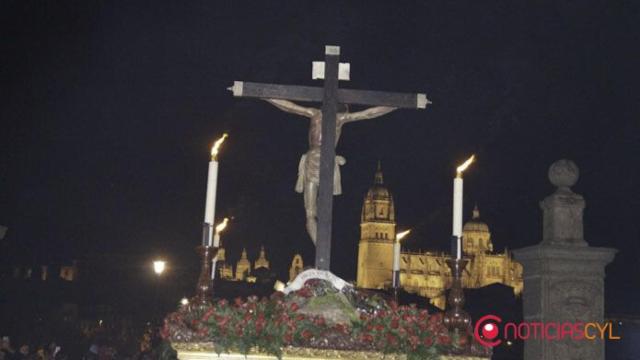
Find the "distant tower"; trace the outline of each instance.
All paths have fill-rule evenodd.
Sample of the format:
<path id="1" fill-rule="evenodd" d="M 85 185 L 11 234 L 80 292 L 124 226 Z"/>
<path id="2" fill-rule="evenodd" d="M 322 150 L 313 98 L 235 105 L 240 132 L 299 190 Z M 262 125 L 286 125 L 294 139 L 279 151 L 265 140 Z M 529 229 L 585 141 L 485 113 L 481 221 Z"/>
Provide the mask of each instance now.
<path id="1" fill-rule="evenodd" d="M 391 281 L 391 275 L 393 256 L 393 243 L 396 233 L 395 211 L 393 197 L 384 185 L 380 161 L 378 165 L 374 180 L 374 184 L 369 190 L 365 197 L 361 217 L 361 235 L 359 243 L 357 275 L 357 286 L 364 288 L 381 288 Z"/>
<path id="2" fill-rule="evenodd" d="M 227 263 L 226 258 L 226 251 L 224 247 L 220 245 L 217 255 L 217 267 L 220 279 L 231 280 L 234 278 L 233 273 L 233 269 L 231 264 Z"/>
<path id="3" fill-rule="evenodd" d="M 297 254 L 293 257 L 292 262 L 289 271 L 289 281 L 293 281 L 297 275 L 301 272 L 302 272 L 304 266 L 303 264 L 303 260 L 300 254 Z"/>
<path id="4" fill-rule="evenodd" d="M 261 246 L 259 257 L 255 262 L 254 265 L 254 270 L 258 269 L 259 268 L 264 268 L 269 269 L 270 264 L 268 260 L 266 258 L 264 246 Z"/>
<path id="5" fill-rule="evenodd" d="M 241 259 L 237 261 L 236 268 L 236 280 L 243 281 L 244 281 L 251 272 L 251 264 L 248 259 L 247 256 L 246 248 L 243 248 Z"/>

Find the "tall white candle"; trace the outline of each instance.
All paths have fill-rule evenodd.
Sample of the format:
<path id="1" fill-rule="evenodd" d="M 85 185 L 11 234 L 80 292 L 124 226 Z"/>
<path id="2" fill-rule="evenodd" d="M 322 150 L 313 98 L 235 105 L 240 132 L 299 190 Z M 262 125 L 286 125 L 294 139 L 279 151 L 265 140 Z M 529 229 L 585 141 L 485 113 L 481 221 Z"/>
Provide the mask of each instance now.
<path id="1" fill-rule="evenodd" d="M 407 235 L 409 234 L 411 230 L 406 230 L 406 231 L 396 234 L 396 238 L 394 242 L 393 253 L 392 276 L 392 286 L 395 288 L 399 287 L 400 256 L 401 254 L 401 245 L 400 241 Z"/>
<path id="2" fill-rule="evenodd" d="M 213 239 L 213 247 L 217 247 L 216 248 L 220 246 L 220 233 L 225 229 L 227 225 L 229 220 L 228 218 L 224 218 L 222 222 L 217 225 L 215 229 L 215 233 Z"/>
<path id="3" fill-rule="evenodd" d="M 220 247 L 220 233 L 225 229 L 227 225 L 229 220 L 228 218 L 224 218 L 222 222 L 218 224 L 215 228 L 215 233 L 213 239 L 213 247 L 218 248 Z M 216 255 L 212 260 L 212 268 L 211 279 L 214 280 L 216 275 L 216 265 L 218 258 L 218 252 L 220 251 L 216 251 Z"/>
<path id="4" fill-rule="evenodd" d="M 220 241 L 220 234 L 216 232 L 213 237 L 213 247 L 219 247 Z"/>
<path id="5" fill-rule="evenodd" d="M 463 180 L 459 173 L 454 179 L 453 184 L 453 224 L 452 235 L 459 238 L 462 234 L 463 193 Z"/>
<path id="6" fill-rule="evenodd" d="M 213 234 L 212 227 L 214 223 L 215 215 L 216 199 L 217 189 L 218 167 L 217 154 L 222 143 L 228 135 L 225 133 L 222 137 L 217 140 L 211 150 L 211 160 L 209 163 L 206 198 L 204 221 L 205 225 L 209 227 L 207 233 L 206 246 L 212 246 L 213 244 L 212 238 Z"/>
<path id="7" fill-rule="evenodd" d="M 461 242 L 462 232 L 463 197 L 463 181 L 462 174 L 467 167 L 474 161 L 476 155 L 473 155 L 457 168 L 457 173 L 453 183 L 454 184 L 453 193 L 453 209 L 452 234 L 456 242 L 456 259 L 461 259 L 462 255 L 462 246 Z"/>
<path id="8" fill-rule="evenodd" d="M 393 251 L 394 251 L 393 264 L 393 272 L 401 270 L 400 269 L 400 254 L 401 250 L 400 243 L 399 241 L 395 241 Z"/>
<path id="9" fill-rule="evenodd" d="M 216 269 L 217 259 L 218 259 L 217 254 L 216 255 L 212 260 L 211 276 L 211 280 L 215 280 L 216 273 Z"/>

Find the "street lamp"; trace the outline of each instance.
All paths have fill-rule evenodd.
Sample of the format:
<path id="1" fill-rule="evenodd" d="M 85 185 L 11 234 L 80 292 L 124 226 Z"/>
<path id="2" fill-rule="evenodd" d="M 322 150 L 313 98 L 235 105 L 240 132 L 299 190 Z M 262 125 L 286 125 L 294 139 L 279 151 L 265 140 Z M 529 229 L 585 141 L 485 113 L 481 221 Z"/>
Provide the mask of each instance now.
<path id="1" fill-rule="evenodd" d="M 156 260 L 154 261 L 153 262 L 153 267 L 154 271 L 158 276 L 162 275 L 166 268 L 166 262 L 162 260 Z"/>
<path id="2" fill-rule="evenodd" d="M 155 281 L 154 300 L 154 311 L 157 315 L 161 312 L 160 305 L 159 292 L 159 288 L 160 278 L 166 269 L 166 261 L 162 260 L 153 260 L 153 270 L 157 277 L 157 281 Z"/>

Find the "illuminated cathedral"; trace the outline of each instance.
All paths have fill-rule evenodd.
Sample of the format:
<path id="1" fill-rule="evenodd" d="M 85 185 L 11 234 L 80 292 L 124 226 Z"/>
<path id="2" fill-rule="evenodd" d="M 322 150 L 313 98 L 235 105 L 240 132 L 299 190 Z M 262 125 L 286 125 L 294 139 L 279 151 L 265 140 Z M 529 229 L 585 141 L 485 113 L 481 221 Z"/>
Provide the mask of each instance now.
<path id="1" fill-rule="evenodd" d="M 255 273 L 261 269 L 270 270 L 270 263 L 267 259 L 264 247 L 262 246 L 260 250 L 259 255 L 252 266 L 251 262 L 248 258 L 246 249 L 243 249 L 241 257 L 237 262 L 235 268 L 227 261 L 225 248 L 221 246 L 218 251 L 217 256 L 217 263 L 216 267 L 219 278 L 228 281 L 238 281 L 255 282 L 256 278 Z"/>
<path id="2" fill-rule="evenodd" d="M 359 243 L 357 269 L 357 287 L 375 289 L 385 289 L 391 286 L 392 277 L 393 245 L 396 238 L 396 222 L 393 196 L 384 185 L 382 172 L 379 164 L 375 174 L 374 183 L 365 196 L 361 217 L 361 234 Z M 515 295 L 519 296 L 523 288 L 522 265 L 515 261 L 509 251 L 494 253 L 488 225 L 480 220 L 480 214 L 476 205 L 471 218 L 463 227 L 463 256 L 470 260 L 463 275 L 463 288 L 479 288 L 498 283 L 512 287 Z M 416 252 L 403 249 L 401 253 L 400 272 L 400 285 L 405 291 L 428 298 L 433 305 L 444 310 L 446 304 L 445 291 L 451 285 L 451 272 L 445 261 L 451 255 L 440 252 Z"/>

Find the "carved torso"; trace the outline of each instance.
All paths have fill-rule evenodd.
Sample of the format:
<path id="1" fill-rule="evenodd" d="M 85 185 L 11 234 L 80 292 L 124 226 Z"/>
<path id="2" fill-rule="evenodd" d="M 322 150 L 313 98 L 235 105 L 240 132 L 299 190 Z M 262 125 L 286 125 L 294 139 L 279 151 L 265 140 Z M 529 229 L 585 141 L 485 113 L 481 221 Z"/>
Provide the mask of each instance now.
<path id="1" fill-rule="evenodd" d="M 322 143 L 322 112 L 318 109 L 314 109 L 313 114 L 310 118 L 309 139 L 309 145 L 310 149 L 316 148 L 320 148 Z M 336 147 L 340 138 L 342 125 L 344 124 L 344 113 L 338 113 L 336 117 L 336 132 L 335 145 Z"/>

